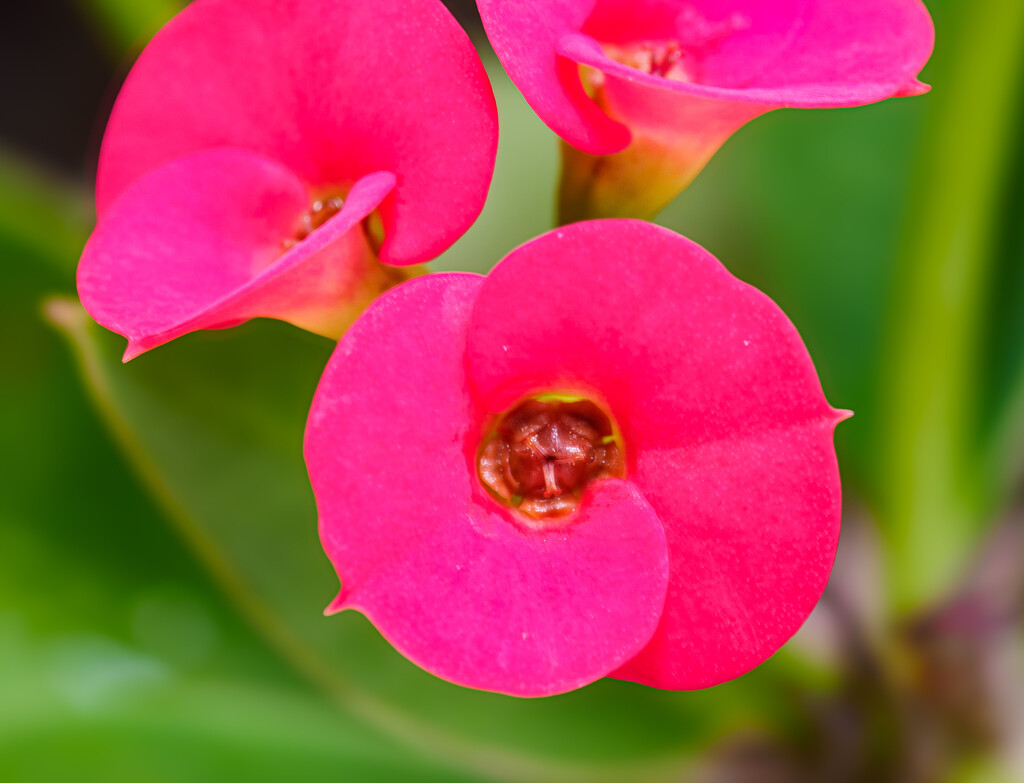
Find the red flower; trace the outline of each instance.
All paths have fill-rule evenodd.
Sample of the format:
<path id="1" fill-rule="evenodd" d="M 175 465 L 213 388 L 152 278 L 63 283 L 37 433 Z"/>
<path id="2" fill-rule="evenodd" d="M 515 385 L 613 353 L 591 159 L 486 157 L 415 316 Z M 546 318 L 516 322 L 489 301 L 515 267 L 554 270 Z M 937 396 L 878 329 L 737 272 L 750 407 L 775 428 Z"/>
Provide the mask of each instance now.
<path id="1" fill-rule="evenodd" d="M 386 264 L 415 265 L 439 255 L 466 230 L 482 209 L 493 169 L 497 137 L 496 112 L 489 84 L 470 40 L 437 0 L 385 0 L 366 4 L 334 0 L 203 0 L 189 6 L 154 38 L 129 74 L 104 136 L 97 183 L 99 224 L 84 253 L 79 270 L 79 290 L 85 306 L 100 323 L 129 337 L 127 358 L 192 330 L 230 325 L 257 316 L 277 317 L 334 337 L 374 295 L 405 275 L 378 266 L 376 255 Z M 367 241 L 362 221 L 375 212 L 381 220 Z"/>
<path id="2" fill-rule="evenodd" d="M 802 625 L 825 586 L 836 549 L 840 520 L 840 485 L 831 432 L 843 415 L 829 407 L 799 335 L 773 301 L 733 277 L 705 250 L 668 230 L 637 221 L 595 221 L 548 233 L 513 252 L 488 276 L 442 273 L 408 282 L 376 301 L 341 341 L 319 385 L 308 423 L 304 450 L 319 509 L 321 540 L 343 583 L 329 610 L 362 610 L 399 651 L 438 676 L 473 687 L 528 697 L 562 692 L 610 675 L 664 688 L 701 688 L 736 677 L 766 659 Z"/>
<path id="3" fill-rule="evenodd" d="M 922 0 L 477 0 L 492 45 L 508 73 L 541 118 L 575 150 L 568 150 L 562 209 L 565 219 L 617 214 L 653 215 L 688 185 L 727 138 L 752 119 L 773 109 L 857 106 L 897 96 L 919 94 L 927 89 L 916 78 L 932 52 L 935 30 Z M 598 164 L 587 156 L 606 156 L 621 153 Z"/>

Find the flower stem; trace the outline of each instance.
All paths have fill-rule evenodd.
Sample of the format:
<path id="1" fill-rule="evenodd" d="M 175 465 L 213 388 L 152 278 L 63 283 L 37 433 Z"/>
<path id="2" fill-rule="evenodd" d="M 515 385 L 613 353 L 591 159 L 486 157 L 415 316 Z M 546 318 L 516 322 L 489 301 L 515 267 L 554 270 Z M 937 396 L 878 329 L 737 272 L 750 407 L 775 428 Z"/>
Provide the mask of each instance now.
<path id="1" fill-rule="evenodd" d="M 692 182 L 718 148 L 716 144 L 692 157 L 681 155 L 669 145 L 637 134 L 633 143 L 624 151 L 611 155 L 595 156 L 579 151 L 564 141 L 561 142 L 562 169 L 559 188 L 557 224 L 562 225 L 589 219 L 624 217 L 652 220 Z"/>
<path id="2" fill-rule="evenodd" d="M 965 566 L 989 505 L 977 459 L 979 357 L 994 253 L 993 229 L 1006 176 L 1003 165 L 1011 146 L 1019 142 L 1013 128 L 1024 60 L 1024 4 L 990 0 L 954 6 L 948 26 L 960 34 L 946 41 L 952 47 L 933 75 L 936 85 L 921 151 L 891 313 L 888 350 L 882 369 L 882 411 L 878 433 L 880 516 L 888 546 L 889 572 L 896 609 L 900 612 L 935 600 Z"/>

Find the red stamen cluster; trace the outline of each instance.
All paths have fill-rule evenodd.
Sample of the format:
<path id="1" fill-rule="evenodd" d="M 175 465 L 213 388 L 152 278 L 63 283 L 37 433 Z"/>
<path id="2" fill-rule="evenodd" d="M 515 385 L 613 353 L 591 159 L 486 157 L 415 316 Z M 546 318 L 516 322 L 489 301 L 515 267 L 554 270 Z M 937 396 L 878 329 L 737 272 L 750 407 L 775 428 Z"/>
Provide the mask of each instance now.
<path id="1" fill-rule="evenodd" d="M 670 40 L 668 41 L 644 41 L 627 45 L 604 45 L 605 53 L 611 58 L 645 73 L 677 81 L 690 81 L 691 78 L 684 65 L 687 55 L 679 41 Z"/>
<path id="2" fill-rule="evenodd" d="M 301 242 L 310 234 L 340 212 L 341 208 L 345 206 L 345 202 L 337 197 L 317 200 L 305 215 L 303 215 L 298 229 L 295 233 L 295 242 Z"/>
<path id="3" fill-rule="evenodd" d="M 306 239 L 309 235 L 322 226 L 332 217 L 339 213 L 344 205 L 343 199 L 339 197 L 331 197 L 324 199 L 319 199 L 313 203 L 311 207 L 301 218 L 293 236 L 285 238 L 282 242 L 282 246 L 285 251 L 289 250 Z"/>
<path id="4" fill-rule="evenodd" d="M 612 425 L 607 415 L 595 404 L 585 400 L 566 402 L 531 399 L 519 404 L 501 418 L 491 439 L 486 443 L 479 456 L 479 475 L 484 484 L 498 497 L 528 515 L 537 518 L 564 516 L 575 509 L 587 484 L 593 479 L 625 476 L 622 453 L 614 438 Z"/>
<path id="5" fill-rule="evenodd" d="M 642 57 L 648 73 L 659 76 L 668 77 L 684 56 L 684 52 L 678 43 L 673 41 L 658 44 L 650 43 L 643 45 L 637 56 L 638 60 Z"/>

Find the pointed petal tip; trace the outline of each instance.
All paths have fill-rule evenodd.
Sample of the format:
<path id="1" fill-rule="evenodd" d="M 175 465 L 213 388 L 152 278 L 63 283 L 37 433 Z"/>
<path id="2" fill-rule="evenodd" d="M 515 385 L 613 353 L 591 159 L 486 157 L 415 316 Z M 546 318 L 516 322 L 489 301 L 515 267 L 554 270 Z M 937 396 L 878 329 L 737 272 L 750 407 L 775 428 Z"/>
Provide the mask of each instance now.
<path id="1" fill-rule="evenodd" d="M 323 611 L 324 616 L 331 616 L 340 612 L 347 608 L 344 589 L 338 593 L 338 594 Z"/>
<path id="2" fill-rule="evenodd" d="M 127 346 L 122 356 L 122 363 L 127 363 L 133 359 L 146 352 L 151 346 L 146 345 L 143 338 L 137 338 L 129 337 Z"/>
<path id="3" fill-rule="evenodd" d="M 896 95 L 896 97 L 912 97 L 922 95 L 931 91 L 932 86 L 916 79 L 903 87 Z"/>
<path id="4" fill-rule="evenodd" d="M 840 423 L 853 417 L 855 412 L 847 409 L 833 409 L 832 413 L 834 418 L 834 424 L 838 425 Z"/>

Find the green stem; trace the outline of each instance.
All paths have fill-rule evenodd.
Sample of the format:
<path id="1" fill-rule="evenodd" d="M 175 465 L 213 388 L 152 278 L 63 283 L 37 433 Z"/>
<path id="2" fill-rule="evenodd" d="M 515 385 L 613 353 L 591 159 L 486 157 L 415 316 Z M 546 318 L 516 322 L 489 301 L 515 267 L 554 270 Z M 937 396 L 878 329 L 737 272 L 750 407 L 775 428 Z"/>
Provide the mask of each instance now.
<path id="1" fill-rule="evenodd" d="M 623 217 L 652 220 L 694 180 L 721 144 L 715 142 L 696 152 L 683 153 L 668 144 L 635 132 L 633 143 L 625 150 L 614 155 L 594 156 L 581 152 L 564 141 L 560 144 L 562 163 L 558 200 L 557 225 L 590 219 Z"/>
<path id="2" fill-rule="evenodd" d="M 987 506 L 977 464 L 979 348 L 993 261 L 993 228 L 1006 175 L 1004 164 L 1009 149 L 1019 141 L 1013 128 L 1024 60 L 1024 3 L 980 0 L 955 6 L 949 27 L 958 31 L 937 81 L 918 169 L 893 306 L 888 351 L 883 368 L 882 411 L 878 435 L 880 514 L 888 545 L 889 570 L 896 608 L 901 611 L 935 600 L 963 568 Z"/>

